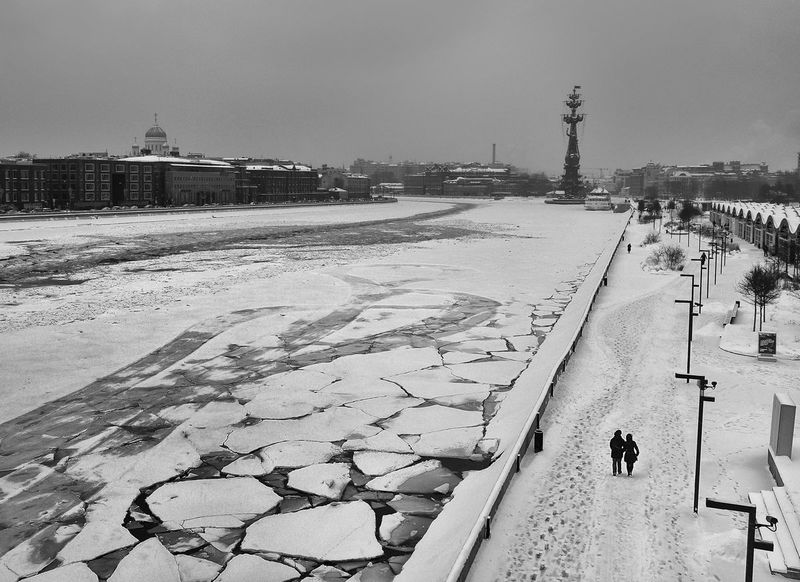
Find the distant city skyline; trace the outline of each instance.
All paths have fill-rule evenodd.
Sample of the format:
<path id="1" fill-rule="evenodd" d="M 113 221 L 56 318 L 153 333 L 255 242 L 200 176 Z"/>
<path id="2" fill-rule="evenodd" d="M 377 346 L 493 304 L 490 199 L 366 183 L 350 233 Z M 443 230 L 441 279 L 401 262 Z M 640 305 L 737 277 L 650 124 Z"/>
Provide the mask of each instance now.
<path id="1" fill-rule="evenodd" d="M 354 159 L 491 162 L 492 144 L 497 144 L 497 161 L 533 171 L 560 174 L 567 142 L 560 120 L 567 94 L 574 84 L 582 85 L 587 121 L 580 136 L 581 166 L 585 174 L 644 166 L 648 161 L 681 165 L 721 161 L 766 162 L 772 170 L 795 170 L 800 143 L 800 75 L 798 71 L 800 4 L 792 0 L 644 3 L 628 0 L 542 4 L 516 0 L 493 4 L 455 1 L 380 3 L 366 1 L 261 3 L 253 0 L 114 3 L 92 0 L 70 2 L 9 0 L 0 19 L 0 62 L 5 84 L 0 105 L 0 156 L 26 150 L 45 158 L 90 150 L 126 155 L 136 139 L 140 146 L 156 112 L 161 126 L 182 151 L 231 156 L 260 156 L 347 167 Z"/>

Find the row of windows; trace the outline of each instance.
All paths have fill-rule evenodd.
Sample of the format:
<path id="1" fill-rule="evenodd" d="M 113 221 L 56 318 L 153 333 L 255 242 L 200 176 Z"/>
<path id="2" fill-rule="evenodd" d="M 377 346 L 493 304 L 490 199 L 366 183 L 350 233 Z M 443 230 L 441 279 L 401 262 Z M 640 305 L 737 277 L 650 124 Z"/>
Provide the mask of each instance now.
<path id="1" fill-rule="evenodd" d="M 43 202 L 47 200 L 46 194 L 43 190 L 42 192 L 36 191 L 34 192 L 32 197 L 28 191 L 18 192 L 12 192 L 6 191 L 4 195 L 0 195 L 0 201 L 3 201 L 7 203 L 24 202 Z"/>
<path id="2" fill-rule="evenodd" d="M 27 180 L 31 179 L 36 180 L 43 180 L 46 178 L 44 170 L 35 170 L 31 171 L 27 170 L 10 170 L 5 174 L 6 178 Z"/>
<path id="3" fill-rule="evenodd" d="M 34 183 L 32 188 L 29 182 L 19 182 L 21 183 L 13 182 L 9 183 L 8 180 L 5 185 L 4 190 L 9 191 L 18 191 L 16 190 L 27 191 L 29 190 L 34 191 L 47 191 L 47 188 L 44 184 Z"/>

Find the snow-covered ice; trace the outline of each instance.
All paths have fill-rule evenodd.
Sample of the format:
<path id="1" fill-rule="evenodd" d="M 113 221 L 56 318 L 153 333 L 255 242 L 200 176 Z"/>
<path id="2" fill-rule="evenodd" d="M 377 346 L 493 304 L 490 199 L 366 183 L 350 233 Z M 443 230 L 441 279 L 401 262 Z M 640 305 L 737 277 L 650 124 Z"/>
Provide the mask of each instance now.
<path id="1" fill-rule="evenodd" d="M 301 491 L 337 500 L 341 498 L 342 493 L 350 480 L 350 465 L 346 463 L 321 463 L 296 469 L 288 473 L 288 486 Z"/>
<path id="2" fill-rule="evenodd" d="M 166 524 L 173 525 L 172 529 L 190 527 L 217 526 L 219 516 L 228 516 L 243 521 L 264 513 L 277 505 L 281 498 L 268 487 L 251 477 L 238 477 L 226 479 L 200 479 L 166 483 L 154 491 L 147 499 L 147 503 L 152 512 Z"/>
<path id="3" fill-rule="evenodd" d="M 157 580 L 165 582 L 181 582 L 178 567 L 174 558 L 156 538 L 150 538 L 137 545 L 128 555 L 123 558 L 109 579 L 109 582 L 139 582 L 143 580 Z"/>
<path id="4" fill-rule="evenodd" d="M 248 527 L 242 546 L 243 550 L 255 552 L 272 552 L 327 561 L 342 561 L 374 558 L 384 553 L 375 536 L 376 519 L 373 510 L 363 501 L 327 505 L 283 515 L 279 514 L 265 517 Z"/>
<path id="5" fill-rule="evenodd" d="M 353 462 L 358 469 L 366 475 L 375 476 L 383 475 L 392 471 L 405 467 L 418 461 L 420 457 L 414 454 L 395 453 L 376 451 L 355 451 L 353 455 Z"/>

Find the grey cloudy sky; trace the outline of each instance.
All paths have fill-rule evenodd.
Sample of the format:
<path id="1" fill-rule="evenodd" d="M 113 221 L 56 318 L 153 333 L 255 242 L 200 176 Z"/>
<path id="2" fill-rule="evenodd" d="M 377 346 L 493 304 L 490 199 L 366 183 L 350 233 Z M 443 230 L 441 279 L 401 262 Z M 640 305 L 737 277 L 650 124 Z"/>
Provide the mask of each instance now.
<path id="1" fill-rule="evenodd" d="M 185 152 L 282 157 L 315 164 L 349 164 L 355 157 L 402 160 L 490 161 L 492 143 L 497 143 L 498 160 L 532 169 L 559 172 L 567 143 L 559 122 L 565 96 L 574 84 L 582 85 L 588 115 L 581 143 L 583 168 L 637 167 L 651 160 L 666 163 L 705 163 L 717 160 L 767 161 L 773 169 L 794 169 L 800 145 L 800 3 L 795 0 L 591 0 L 478 2 L 469 0 L 239 0 L 211 1 L 4 0 L 0 16 L 0 156 L 26 149 L 42 156 L 108 149 L 111 154 L 125 154 L 136 135 L 140 144 L 155 112 L 168 135 Z"/>

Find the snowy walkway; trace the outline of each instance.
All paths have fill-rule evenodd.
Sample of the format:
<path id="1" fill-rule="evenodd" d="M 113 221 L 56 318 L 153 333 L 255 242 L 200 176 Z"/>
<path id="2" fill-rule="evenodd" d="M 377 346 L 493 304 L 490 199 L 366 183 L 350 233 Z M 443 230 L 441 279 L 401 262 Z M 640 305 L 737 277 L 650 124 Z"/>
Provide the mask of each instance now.
<path id="1" fill-rule="evenodd" d="M 736 298 L 732 285 L 758 256 L 753 250 L 731 257 L 710 298 L 704 300 L 703 315 L 696 319 L 691 371 L 719 381 L 716 403 L 706 405 L 699 517 L 692 514 L 698 388 L 675 379 L 673 374 L 686 369 L 686 306 L 673 304 L 675 299 L 688 299 L 689 280 L 673 274 L 652 274 L 639 268 L 648 251 L 638 245 L 647 227 L 631 225 L 628 238 L 635 245 L 631 254 L 619 253 L 610 272 L 609 286 L 601 292 L 583 338 L 543 418 L 544 451 L 536 455 L 530 451 L 492 523 L 492 537 L 483 544 L 468 579 L 473 582 L 493 580 L 674 581 L 678 580 L 743 580 L 745 539 L 741 518 L 704 508 L 706 495 L 746 503 L 747 492 L 771 486 L 766 460 L 771 393 L 792 386 L 798 370 L 797 362 L 778 362 L 770 367 L 749 357 L 724 352 L 718 348 L 725 309 Z M 632 477 L 612 477 L 608 441 L 617 428 L 632 433 L 642 452 Z M 763 552 L 756 559 L 756 580 L 769 579 Z"/>

